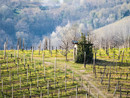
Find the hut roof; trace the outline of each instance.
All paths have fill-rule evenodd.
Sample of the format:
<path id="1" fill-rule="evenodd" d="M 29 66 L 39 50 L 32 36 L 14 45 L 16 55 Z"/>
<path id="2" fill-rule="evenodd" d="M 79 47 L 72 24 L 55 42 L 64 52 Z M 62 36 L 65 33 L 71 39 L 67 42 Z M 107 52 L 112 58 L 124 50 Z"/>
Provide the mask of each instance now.
<path id="1" fill-rule="evenodd" d="M 72 40 L 73 45 L 74 44 L 78 44 L 78 41 Z"/>

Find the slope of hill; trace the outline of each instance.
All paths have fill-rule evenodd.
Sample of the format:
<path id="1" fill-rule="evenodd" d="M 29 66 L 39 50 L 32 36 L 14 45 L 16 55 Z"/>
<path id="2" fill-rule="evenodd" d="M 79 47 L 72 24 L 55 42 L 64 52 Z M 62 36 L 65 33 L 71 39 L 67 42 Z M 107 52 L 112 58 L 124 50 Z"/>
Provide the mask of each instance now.
<path id="1" fill-rule="evenodd" d="M 102 47 L 105 47 L 105 45 L 118 46 L 124 45 L 124 43 L 126 47 L 129 43 L 130 39 L 130 23 L 129 25 L 130 21 L 130 16 L 129 16 L 127 17 L 126 17 L 116 22 L 103 27 L 95 30 L 92 32 L 92 38 L 94 38 L 93 41 L 96 46 L 100 46 L 100 48 L 102 44 Z"/>

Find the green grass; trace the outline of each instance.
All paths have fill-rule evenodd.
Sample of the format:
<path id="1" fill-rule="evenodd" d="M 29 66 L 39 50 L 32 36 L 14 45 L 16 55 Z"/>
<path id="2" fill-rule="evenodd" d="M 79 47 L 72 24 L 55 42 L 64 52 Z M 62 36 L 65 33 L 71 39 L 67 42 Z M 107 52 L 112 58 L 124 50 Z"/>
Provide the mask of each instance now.
<path id="1" fill-rule="evenodd" d="M 44 68 L 42 64 L 42 56 L 43 55 L 38 55 L 38 51 L 35 51 L 34 53 L 34 57 L 40 57 L 41 59 L 37 60 L 35 60 L 36 62 L 35 69 L 34 68 L 34 62 L 30 62 L 29 57 L 30 59 L 31 53 L 31 51 L 19 51 L 19 59 L 14 58 L 14 52 L 13 50 L 7 51 L 8 59 L 8 71 L 7 68 L 7 62 L 6 58 L 4 61 L 3 51 L 0 51 L 1 56 L 0 63 L 2 64 L 1 67 L 1 74 L 0 89 L 2 92 L 2 79 L 3 81 L 3 93 L 0 93 L 0 97 L 2 97 L 6 95 L 7 98 L 12 96 L 12 85 L 14 90 L 13 92 L 13 96 L 16 97 L 23 96 L 24 93 L 24 95 L 29 97 L 30 93 L 30 90 L 28 90 L 30 87 L 30 83 L 31 85 L 31 93 L 32 97 L 36 97 L 40 96 L 41 90 L 44 97 L 53 97 L 51 96 L 57 97 L 58 95 L 58 90 L 59 88 L 62 93 L 63 94 L 60 94 L 61 97 L 74 96 L 76 95 L 75 91 L 76 87 L 77 84 L 80 89 L 80 84 L 76 81 L 74 79 L 74 84 L 72 80 L 72 75 L 68 74 L 73 72 L 69 69 L 67 71 L 66 78 L 67 82 L 66 86 L 67 90 L 67 92 L 65 92 L 65 74 L 64 70 L 57 68 L 55 75 L 56 75 L 56 84 L 54 84 L 54 65 L 52 64 L 44 64 L 46 67 L 46 75 L 44 79 Z M 50 81 L 49 93 L 51 94 L 47 95 L 47 81 Z M 27 62 L 24 68 L 24 65 L 23 54 L 27 54 L 26 55 Z M 82 95 L 83 93 L 83 95 L 87 93 L 85 90 L 79 90 L 78 93 Z M 39 88 L 37 88 L 37 87 L 37 75 L 38 73 L 39 84 L 38 82 Z M 50 55 L 48 56 L 46 53 L 45 58 L 46 60 Z M 27 80 L 27 67 L 28 69 L 28 83 Z M 21 78 L 21 89 L 20 86 L 20 76 Z M 13 57 L 11 58 L 10 54 L 13 54 Z M 61 54 L 59 57 L 61 56 L 64 57 Z M 18 67 L 18 72 L 17 69 L 17 65 Z M 49 51 L 46 52 L 49 53 Z M 16 62 L 13 61 L 15 60 Z M 28 67 L 29 64 L 29 69 Z M 17 52 L 16 50 L 15 52 Z M 19 61 L 19 63 L 17 62 Z M 39 64 L 40 62 L 41 64 Z M 11 76 L 11 80 L 10 78 Z M 18 66 L 17 64 L 18 63 Z M 35 70 L 36 69 L 36 72 Z"/>
<path id="2" fill-rule="evenodd" d="M 14 50 L 8 50 L 7 53 L 9 59 L 8 60 L 9 64 L 8 65 L 9 69 L 7 70 L 7 65 L 6 62 L 8 61 L 3 59 L 4 55 L 3 56 L 4 52 L 0 50 L 0 54 L 1 72 L 1 80 L 3 79 L 4 83 L 4 91 L 3 95 L 0 92 L 0 96 L 6 95 L 7 97 L 11 97 L 12 93 L 11 91 L 12 87 L 13 84 L 14 88 L 14 95 L 15 97 L 19 96 L 23 96 L 24 93 L 26 95 L 24 96 L 29 96 L 30 92 L 28 89 L 30 86 L 30 82 L 32 85 L 32 96 L 34 97 L 38 97 L 42 90 L 44 97 L 52 96 L 56 97 L 58 96 L 58 89 L 62 90 L 62 95 L 59 95 L 63 97 L 75 96 L 75 89 L 77 84 L 79 88 L 80 86 L 79 82 L 75 80 L 74 85 L 72 79 L 72 73 L 74 69 L 82 75 L 90 75 L 90 79 L 93 80 L 93 84 L 103 91 L 104 94 L 109 94 L 109 97 L 113 97 L 113 95 L 117 81 L 120 81 L 120 85 L 122 86 L 122 96 L 126 98 L 127 92 L 130 92 L 130 82 L 129 84 L 130 78 L 130 49 L 126 48 L 122 49 L 120 49 L 120 59 L 119 56 L 119 49 L 113 48 L 115 49 L 109 49 L 109 55 L 107 55 L 105 50 L 101 49 L 96 51 L 97 53 L 96 72 L 97 78 L 94 78 L 93 69 L 93 64 L 87 64 L 85 70 L 83 64 L 80 64 L 74 63 L 73 58 L 73 50 L 70 50 L 68 57 L 69 61 L 65 62 L 65 56 L 61 55 L 62 50 L 57 50 L 57 55 L 55 50 L 52 51 L 52 56 L 50 52 L 51 51 L 46 50 L 40 52 L 40 56 L 38 50 L 35 50 L 33 54 L 33 58 L 35 59 L 36 63 L 36 71 L 35 73 L 34 66 L 34 62 L 31 62 L 31 57 L 32 51 L 30 50 L 19 51 L 19 59 L 15 58 L 14 57 Z M 56 82 L 59 82 L 58 85 L 56 83 L 56 88 L 54 88 L 54 72 L 55 56 L 57 59 Z M 65 94 L 65 73 L 64 71 L 65 67 L 65 63 L 67 64 L 67 90 L 68 90 Z M 46 78 L 44 78 L 44 68 L 42 64 L 42 54 L 44 54 L 44 61 L 46 62 L 50 62 L 50 64 L 47 63 L 45 64 L 46 68 Z M 109 65 L 111 65 L 111 85 L 109 93 L 107 90 L 108 81 L 109 77 L 110 67 Z M 50 90 L 50 94 L 48 96 L 47 93 L 47 81 L 49 80 L 51 84 Z M 79 90 L 78 95 L 84 97 L 86 97 L 85 96 L 87 92 L 83 90 Z M 103 82 L 101 85 L 100 81 L 103 74 L 104 69 L 104 65 L 106 65 L 106 69 L 103 80 Z M 17 75 L 17 60 L 19 60 L 19 75 Z M 24 54 L 25 54 L 27 62 L 24 69 Z M 37 73 L 39 77 L 39 88 L 37 88 Z M 29 64 L 29 66 L 28 75 L 29 79 L 27 84 L 27 68 Z M 74 76 L 80 79 L 82 79 L 80 75 L 75 73 L 75 75 Z M 19 88 L 20 86 L 19 84 L 20 76 L 22 80 L 21 89 Z M 11 86 L 10 84 L 9 73 L 8 71 L 10 71 L 11 77 Z M 116 96 L 119 96 L 119 90 L 117 90 Z M 128 74 L 128 78 L 126 80 L 126 74 Z M 0 85 L 2 85 L 2 80 L 1 82 L 0 80 Z M 2 86 L 0 86 L 0 90 L 2 90 Z M 17 58 L 17 51 L 15 51 L 16 55 Z M 12 53 L 13 57 L 11 59 L 11 55 Z M 87 85 L 86 81 L 83 82 Z M 123 50 L 124 52 L 124 58 L 123 55 Z M 123 56 L 123 60 L 122 62 L 122 58 Z M 16 61 L 14 64 L 14 60 Z M 52 94 L 54 91 L 53 96 Z M 30 73 L 31 70 L 31 75 Z"/>

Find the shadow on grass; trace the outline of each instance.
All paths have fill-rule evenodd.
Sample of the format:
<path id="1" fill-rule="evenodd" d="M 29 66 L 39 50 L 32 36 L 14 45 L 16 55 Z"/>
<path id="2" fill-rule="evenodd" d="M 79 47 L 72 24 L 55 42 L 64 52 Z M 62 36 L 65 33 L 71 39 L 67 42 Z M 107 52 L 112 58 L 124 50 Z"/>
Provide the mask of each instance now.
<path id="1" fill-rule="evenodd" d="M 102 60 L 97 59 L 96 61 L 96 65 L 100 66 L 104 66 L 104 65 L 108 66 L 112 65 L 110 66 L 117 66 L 115 65 L 122 67 L 130 67 L 130 63 L 127 63 L 115 62 L 110 61 Z"/>

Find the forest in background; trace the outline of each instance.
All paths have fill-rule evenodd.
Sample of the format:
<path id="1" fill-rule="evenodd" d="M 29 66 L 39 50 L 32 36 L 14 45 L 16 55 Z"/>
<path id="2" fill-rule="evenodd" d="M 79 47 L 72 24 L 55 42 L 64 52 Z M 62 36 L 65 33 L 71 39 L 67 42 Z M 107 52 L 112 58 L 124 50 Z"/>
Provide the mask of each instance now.
<path id="1" fill-rule="evenodd" d="M 129 0 L 114 0 L 116 1 L 110 0 L 87 0 L 89 1 L 83 0 L 27 0 L 0 0 L 0 49 L 3 49 L 3 45 L 6 40 L 8 42 L 8 46 L 9 50 L 12 47 L 16 49 L 17 41 L 20 37 L 21 38 L 21 42 L 24 38 L 24 43 L 27 48 L 29 49 L 32 45 L 36 48 L 37 48 L 40 41 L 44 42 L 43 38 L 46 36 L 50 36 L 51 40 L 55 40 L 52 42 L 56 42 L 58 36 L 57 31 L 63 31 L 69 24 L 69 30 L 71 29 L 72 32 L 81 33 L 81 32 L 86 33 L 89 31 L 91 31 L 102 27 L 115 22 L 121 19 L 130 15 L 130 5 Z M 127 33 L 129 34 L 129 30 Z M 78 29 L 73 29 L 76 28 Z M 118 29 L 120 28 L 115 28 Z M 64 32 L 67 33 L 69 32 Z"/>

